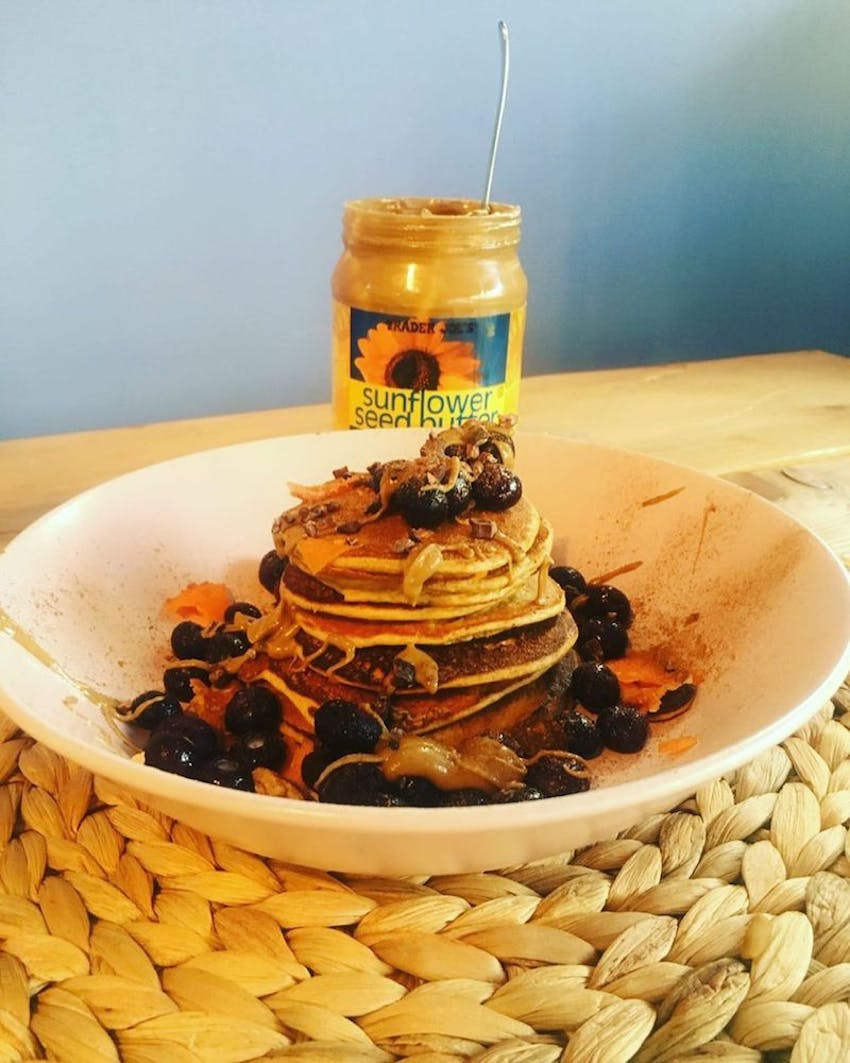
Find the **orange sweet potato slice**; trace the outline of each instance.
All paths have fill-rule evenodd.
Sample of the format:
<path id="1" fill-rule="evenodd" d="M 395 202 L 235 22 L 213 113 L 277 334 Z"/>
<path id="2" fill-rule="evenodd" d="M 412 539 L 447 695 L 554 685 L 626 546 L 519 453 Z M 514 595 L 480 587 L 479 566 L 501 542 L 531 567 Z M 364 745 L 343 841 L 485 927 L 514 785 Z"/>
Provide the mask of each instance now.
<path id="1" fill-rule="evenodd" d="M 208 582 L 190 583 L 177 594 L 164 602 L 165 613 L 183 620 L 191 620 L 205 627 L 213 623 L 223 621 L 226 609 L 235 601 L 231 592 L 224 584 Z"/>
<path id="2" fill-rule="evenodd" d="M 668 670 L 655 658 L 649 654 L 635 653 L 622 658 L 605 661 L 606 665 L 616 674 L 620 684 L 622 702 L 651 713 L 657 711 L 662 697 L 667 691 L 675 688 L 683 682 L 683 677 L 677 672 Z"/>
<path id="3" fill-rule="evenodd" d="M 699 740 L 694 736 L 682 736 L 659 742 L 659 750 L 662 755 L 672 757 L 684 754 L 694 747 Z"/>

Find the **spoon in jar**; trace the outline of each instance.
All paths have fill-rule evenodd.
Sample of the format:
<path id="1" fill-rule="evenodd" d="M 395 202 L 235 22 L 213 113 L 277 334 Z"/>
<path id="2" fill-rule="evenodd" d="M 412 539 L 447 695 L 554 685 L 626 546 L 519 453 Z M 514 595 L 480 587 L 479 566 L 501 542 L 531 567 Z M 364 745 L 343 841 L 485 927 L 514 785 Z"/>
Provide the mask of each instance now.
<path id="1" fill-rule="evenodd" d="M 506 100 L 510 61 L 509 34 L 507 24 L 501 19 L 498 26 L 501 42 L 502 64 L 500 96 L 491 144 L 488 168 L 482 204 L 483 209 L 489 213 L 492 184 L 496 158 Z"/>

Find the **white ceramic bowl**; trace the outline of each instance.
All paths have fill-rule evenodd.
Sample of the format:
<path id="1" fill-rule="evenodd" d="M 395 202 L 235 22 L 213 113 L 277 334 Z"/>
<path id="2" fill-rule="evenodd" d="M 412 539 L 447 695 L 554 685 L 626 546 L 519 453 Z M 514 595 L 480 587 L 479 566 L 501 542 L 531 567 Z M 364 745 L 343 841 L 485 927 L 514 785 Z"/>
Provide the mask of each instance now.
<path id="1" fill-rule="evenodd" d="M 836 688 L 850 665 L 850 583 L 842 566 L 824 544 L 780 510 L 736 486 L 648 457 L 554 437 L 520 436 L 517 465 L 527 494 L 556 526 L 555 557 L 594 576 L 639 561 L 639 566 L 612 580 L 632 597 L 637 617 L 631 636 L 637 647 L 660 647 L 700 676 L 699 698 L 691 712 L 654 730 L 652 743 L 640 756 L 613 756 L 598 773 L 599 786 L 584 794 L 521 804 L 453 809 L 383 809 L 315 804 L 229 791 L 161 772 L 130 760 L 118 731 L 109 725 L 88 688 L 126 699 L 159 682 L 170 626 L 161 613 L 162 601 L 191 580 L 227 581 L 240 596 L 257 598 L 256 561 L 270 546 L 271 519 L 291 502 L 286 482 L 320 482 L 341 464 L 362 469 L 373 460 L 415 454 L 423 436 L 416 430 L 327 434 L 276 439 L 209 451 L 143 469 L 80 495 L 39 520 L 11 543 L 0 559 L 0 605 L 18 631 L 0 635 L 0 704 L 29 733 L 70 759 L 127 787 L 152 805 L 199 829 L 255 852 L 323 869 L 382 874 L 445 873 L 512 866 L 609 837 L 650 813 L 669 809 L 705 781 L 731 770 L 800 727 Z M 659 753 L 659 737 L 694 736 L 697 744 L 677 759 Z"/>

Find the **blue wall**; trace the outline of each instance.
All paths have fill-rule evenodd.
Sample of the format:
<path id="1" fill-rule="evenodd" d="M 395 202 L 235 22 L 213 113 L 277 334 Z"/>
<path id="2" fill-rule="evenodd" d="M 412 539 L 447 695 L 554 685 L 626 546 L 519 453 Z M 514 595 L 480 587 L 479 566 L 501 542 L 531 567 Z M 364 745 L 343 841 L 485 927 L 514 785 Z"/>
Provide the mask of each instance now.
<path id="1" fill-rule="evenodd" d="M 523 257 L 531 287 L 526 365 L 529 373 L 807 347 L 850 353 L 850 7 L 846 0 L 502 0 L 379 0 L 300 2 L 293 0 L 5 0 L 0 7 L 0 437 L 327 400 L 329 396 L 329 276 L 338 253 L 341 205 L 344 198 L 384 194 L 477 195 L 482 186 L 498 82 L 498 17 L 508 20 L 512 38 L 512 83 L 493 197 L 524 205 Z"/>

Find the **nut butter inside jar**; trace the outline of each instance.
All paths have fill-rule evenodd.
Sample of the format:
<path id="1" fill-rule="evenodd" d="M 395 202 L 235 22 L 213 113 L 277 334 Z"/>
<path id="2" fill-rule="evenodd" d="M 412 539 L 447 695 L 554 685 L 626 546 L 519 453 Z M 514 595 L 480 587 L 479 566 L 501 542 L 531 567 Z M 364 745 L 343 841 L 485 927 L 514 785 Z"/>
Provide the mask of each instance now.
<path id="1" fill-rule="evenodd" d="M 477 201 L 428 198 L 356 200 L 345 204 L 343 227 L 344 250 L 333 273 L 333 394 L 335 423 L 338 428 L 443 427 L 472 418 L 488 421 L 517 411 L 528 283 L 518 256 L 521 216 L 519 206 L 492 203 L 488 211 Z"/>

